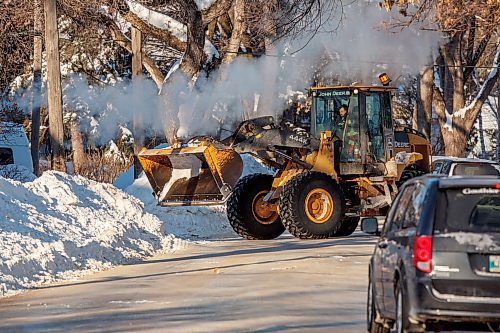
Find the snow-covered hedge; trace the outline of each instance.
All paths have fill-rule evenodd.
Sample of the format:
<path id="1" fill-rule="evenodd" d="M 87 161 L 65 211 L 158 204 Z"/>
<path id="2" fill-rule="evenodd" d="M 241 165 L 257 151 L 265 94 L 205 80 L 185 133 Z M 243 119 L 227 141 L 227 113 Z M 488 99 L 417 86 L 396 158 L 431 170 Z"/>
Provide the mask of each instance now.
<path id="1" fill-rule="evenodd" d="M 15 164 L 11 164 L 5 165 L 0 166 L 0 177 L 6 178 L 22 182 L 28 182 L 35 181 L 36 177 L 30 170 L 23 166 Z"/>

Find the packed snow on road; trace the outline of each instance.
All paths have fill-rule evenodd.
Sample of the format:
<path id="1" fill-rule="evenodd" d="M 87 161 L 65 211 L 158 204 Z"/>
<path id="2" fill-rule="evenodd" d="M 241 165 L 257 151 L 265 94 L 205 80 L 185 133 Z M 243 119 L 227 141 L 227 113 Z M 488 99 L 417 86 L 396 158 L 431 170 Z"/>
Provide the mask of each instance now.
<path id="1" fill-rule="evenodd" d="M 0 173 L 0 263 L 0 296 L 11 296 L 21 291 L 54 281 L 76 279 L 83 275 L 109 268 L 115 265 L 136 262 L 156 254 L 172 252 L 186 246 L 192 241 L 205 241 L 235 236 L 227 221 L 224 206 L 202 207 L 158 207 L 146 177 L 142 176 L 122 191 L 114 186 L 59 172 L 49 171 L 37 179 L 21 168 L 15 175 L 20 181 L 4 178 L 9 172 Z M 245 166 L 244 174 L 259 172 L 271 172 L 250 157 L 244 157 Z"/>

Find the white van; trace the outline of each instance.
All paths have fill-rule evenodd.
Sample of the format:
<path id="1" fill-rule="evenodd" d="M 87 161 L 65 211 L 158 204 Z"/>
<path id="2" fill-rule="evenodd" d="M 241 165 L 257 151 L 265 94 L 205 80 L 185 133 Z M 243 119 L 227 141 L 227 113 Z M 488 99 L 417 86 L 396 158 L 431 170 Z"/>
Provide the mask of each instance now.
<path id="1" fill-rule="evenodd" d="M 23 127 L 20 125 L 8 122 L 0 122 L 0 166 L 12 164 L 20 165 L 26 168 L 31 172 L 33 172 L 33 164 L 29 146 L 29 142 Z"/>

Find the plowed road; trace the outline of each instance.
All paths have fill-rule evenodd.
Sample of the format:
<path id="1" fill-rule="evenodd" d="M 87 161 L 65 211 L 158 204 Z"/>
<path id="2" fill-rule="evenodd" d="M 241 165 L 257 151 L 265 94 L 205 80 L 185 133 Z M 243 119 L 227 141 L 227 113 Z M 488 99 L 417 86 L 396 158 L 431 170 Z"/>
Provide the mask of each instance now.
<path id="1" fill-rule="evenodd" d="M 311 241 L 297 240 L 288 235 L 272 241 L 250 241 L 234 238 L 194 245 L 170 255 L 155 258 L 139 264 L 123 266 L 75 281 L 35 290 L 7 299 L 0 300 L 0 332 L 284 332 L 364 332 L 368 262 L 376 239 L 358 231 L 350 237 Z"/>

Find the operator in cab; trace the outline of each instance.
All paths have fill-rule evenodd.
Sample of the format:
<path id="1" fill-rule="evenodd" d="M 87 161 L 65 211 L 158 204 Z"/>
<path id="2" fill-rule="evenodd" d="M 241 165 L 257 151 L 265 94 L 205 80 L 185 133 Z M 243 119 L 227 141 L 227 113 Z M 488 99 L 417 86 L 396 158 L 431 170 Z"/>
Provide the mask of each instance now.
<path id="1" fill-rule="evenodd" d="M 339 165 L 340 158 L 341 154 L 343 135 L 344 130 L 346 122 L 348 107 L 346 104 L 342 104 L 339 108 L 337 113 L 335 114 L 333 135 L 336 139 L 334 143 L 334 157 L 335 163 L 334 163 L 337 174 L 340 172 Z"/>
<path id="2" fill-rule="evenodd" d="M 338 111 L 335 115 L 335 121 L 334 119 L 335 129 L 333 134 L 339 139 L 342 139 L 346 120 L 347 114 L 347 109 L 348 109 L 347 105 L 344 104 L 340 106 Z"/>

